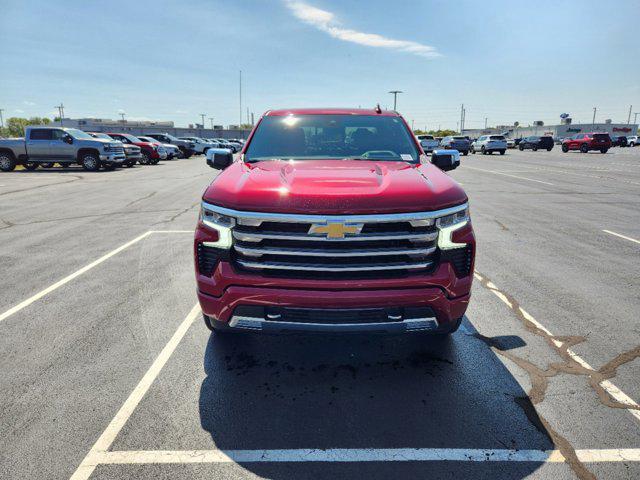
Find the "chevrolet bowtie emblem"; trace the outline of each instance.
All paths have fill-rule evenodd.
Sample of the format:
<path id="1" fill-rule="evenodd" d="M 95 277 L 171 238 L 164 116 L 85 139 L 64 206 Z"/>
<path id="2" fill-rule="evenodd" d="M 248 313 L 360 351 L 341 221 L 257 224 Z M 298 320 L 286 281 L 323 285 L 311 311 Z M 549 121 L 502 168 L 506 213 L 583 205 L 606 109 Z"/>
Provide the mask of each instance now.
<path id="1" fill-rule="evenodd" d="M 316 234 L 323 234 L 330 239 L 340 239 L 345 238 L 345 234 L 349 234 L 356 235 L 360 233 L 363 227 L 363 224 L 353 224 L 338 222 L 328 222 L 325 224 L 313 224 L 310 228 L 308 233 L 311 235 Z"/>

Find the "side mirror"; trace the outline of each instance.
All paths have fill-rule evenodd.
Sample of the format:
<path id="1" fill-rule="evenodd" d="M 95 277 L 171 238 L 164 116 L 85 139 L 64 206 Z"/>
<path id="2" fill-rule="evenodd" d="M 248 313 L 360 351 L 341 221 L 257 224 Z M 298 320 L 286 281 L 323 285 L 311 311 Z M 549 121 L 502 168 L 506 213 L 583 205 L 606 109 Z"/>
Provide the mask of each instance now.
<path id="1" fill-rule="evenodd" d="M 207 164 L 212 168 L 220 170 L 223 170 L 230 166 L 233 161 L 233 154 L 229 152 L 230 153 L 214 153 L 212 159 L 213 160 L 207 160 Z"/>
<path id="2" fill-rule="evenodd" d="M 73 137 L 70 136 L 72 135 L 67 134 L 63 137 L 63 141 L 68 144 L 73 144 Z"/>
<path id="3" fill-rule="evenodd" d="M 439 168 L 444 171 L 449 171 L 454 169 L 458 167 L 459 163 L 459 153 L 455 150 L 435 150 L 431 156 L 431 163 Z"/>

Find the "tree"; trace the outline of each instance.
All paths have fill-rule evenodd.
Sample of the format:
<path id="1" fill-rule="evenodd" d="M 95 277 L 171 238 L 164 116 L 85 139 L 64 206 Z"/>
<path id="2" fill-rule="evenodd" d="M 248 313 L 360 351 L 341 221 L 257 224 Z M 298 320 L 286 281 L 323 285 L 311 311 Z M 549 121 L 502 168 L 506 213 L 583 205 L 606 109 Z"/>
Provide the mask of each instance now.
<path id="1" fill-rule="evenodd" d="M 0 128 L 0 136 L 7 137 L 17 137 L 24 136 L 25 127 L 31 125 L 47 125 L 51 123 L 51 119 L 44 117 L 32 117 L 28 119 L 19 117 L 11 117 L 6 120 L 4 128 Z"/>

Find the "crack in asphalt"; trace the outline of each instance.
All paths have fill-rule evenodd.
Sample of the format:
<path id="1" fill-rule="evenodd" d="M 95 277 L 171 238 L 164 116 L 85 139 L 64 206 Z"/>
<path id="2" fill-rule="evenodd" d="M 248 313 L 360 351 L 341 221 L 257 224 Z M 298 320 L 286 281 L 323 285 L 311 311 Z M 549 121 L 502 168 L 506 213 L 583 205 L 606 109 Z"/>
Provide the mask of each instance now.
<path id="1" fill-rule="evenodd" d="M 130 202 L 126 204 L 123 208 L 126 208 L 135 204 L 139 202 L 147 199 L 153 196 L 157 193 L 157 191 L 153 191 L 149 194 L 144 196 Z"/>
<path id="2" fill-rule="evenodd" d="M 2 219 L 0 220 L 7 225 L 0 228 L 0 230 L 16 226 L 17 227 L 38 224 L 49 223 L 88 218 L 94 218 L 107 217 L 115 215 L 128 215 L 150 213 L 156 213 L 175 212 L 175 209 L 160 209 L 158 210 L 145 210 L 123 211 L 117 211 L 100 214 L 90 214 L 67 217 L 64 217 L 49 219 L 34 220 L 29 222 L 21 223 L 15 223 Z"/>
<path id="3" fill-rule="evenodd" d="M 189 212 L 191 210 L 200 205 L 201 201 L 199 201 L 180 211 L 167 220 L 165 220 L 152 224 L 153 226 L 157 225 L 170 223 L 182 215 Z"/>
<path id="4" fill-rule="evenodd" d="M 515 402 L 523 411 L 532 424 L 540 431 L 546 430 L 551 440 L 558 448 L 576 475 L 582 480 L 588 480 L 596 478 L 577 457 L 575 449 L 568 440 L 561 435 L 536 411 L 535 406 L 545 400 L 549 379 L 561 373 L 586 376 L 602 404 L 610 408 L 631 409 L 640 409 L 640 407 L 615 401 L 602 386 L 601 382 L 615 377 L 619 367 L 640 357 L 640 346 L 621 353 L 597 370 L 587 368 L 574 359 L 569 351 L 570 348 L 586 341 L 584 336 L 555 336 L 537 327 L 524 313 L 517 300 L 509 294 L 499 289 L 483 274 L 477 272 L 481 285 L 507 301 L 510 308 L 528 331 L 541 338 L 562 358 L 563 362 L 553 362 L 544 370 L 529 361 L 505 350 L 496 339 L 477 333 L 467 334 L 481 340 L 496 353 L 510 360 L 528 374 L 531 384 L 531 388 L 525 397 L 514 398 Z"/>
<path id="5" fill-rule="evenodd" d="M 57 182 L 39 185 L 32 187 L 17 190 L 13 190 L 5 192 L 0 193 L 0 196 L 8 195 L 9 194 L 30 191 L 50 186 L 58 185 L 62 185 L 79 181 L 84 179 L 84 177 L 79 175 L 66 175 L 73 178 L 70 180 L 61 182 Z"/>

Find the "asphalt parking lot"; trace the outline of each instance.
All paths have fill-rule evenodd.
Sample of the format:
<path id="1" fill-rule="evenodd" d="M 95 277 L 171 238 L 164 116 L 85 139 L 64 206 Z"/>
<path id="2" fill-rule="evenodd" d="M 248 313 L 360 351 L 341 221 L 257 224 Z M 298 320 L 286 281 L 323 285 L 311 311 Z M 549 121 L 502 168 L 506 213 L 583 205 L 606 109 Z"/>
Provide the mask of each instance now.
<path id="1" fill-rule="evenodd" d="M 328 336 L 240 336 L 222 340 L 209 334 L 198 313 L 193 272 L 192 237 L 201 193 L 216 173 L 200 157 L 96 174 L 76 168 L 0 173 L 0 369 L 0 461 L 5 479 L 343 478 L 640 479 L 640 279 L 640 148 L 613 149 L 607 154 L 562 153 L 557 146 L 552 152 L 510 151 L 504 156 L 468 155 L 451 175 L 463 185 L 469 197 L 478 247 L 473 297 L 461 330 L 443 344 L 423 336 L 390 337 Z"/>

